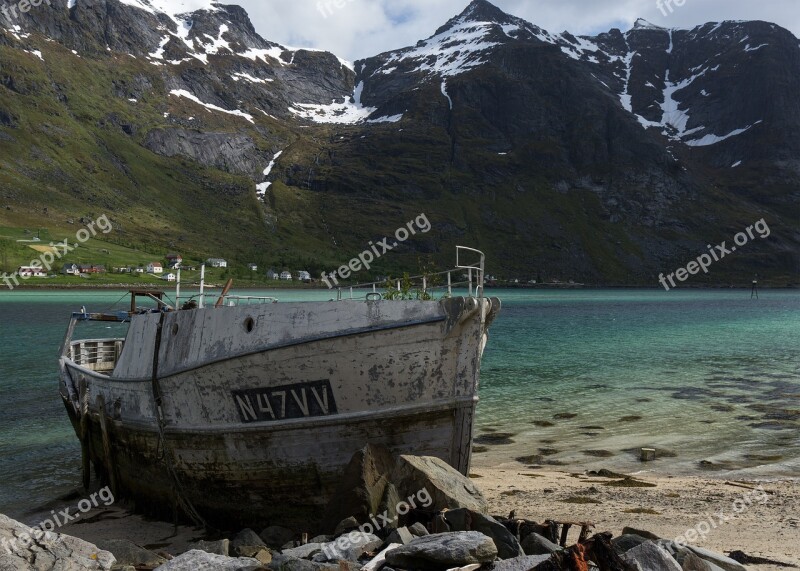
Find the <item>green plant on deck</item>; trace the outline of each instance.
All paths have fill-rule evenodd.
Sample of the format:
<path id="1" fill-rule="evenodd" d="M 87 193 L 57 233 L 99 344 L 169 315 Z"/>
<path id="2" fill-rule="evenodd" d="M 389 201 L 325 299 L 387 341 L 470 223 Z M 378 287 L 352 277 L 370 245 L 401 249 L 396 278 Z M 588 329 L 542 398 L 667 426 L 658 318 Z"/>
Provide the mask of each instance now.
<path id="1" fill-rule="evenodd" d="M 408 273 L 404 273 L 402 278 L 399 280 L 388 279 L 385 285 L 386 291 L 383 295 L 384 300 L 412 300 L 431 301 L 435 298 L 428 292 L 419 287 L 415 288 Z M 399 289 L 396 287 L 399 282 Z"/>

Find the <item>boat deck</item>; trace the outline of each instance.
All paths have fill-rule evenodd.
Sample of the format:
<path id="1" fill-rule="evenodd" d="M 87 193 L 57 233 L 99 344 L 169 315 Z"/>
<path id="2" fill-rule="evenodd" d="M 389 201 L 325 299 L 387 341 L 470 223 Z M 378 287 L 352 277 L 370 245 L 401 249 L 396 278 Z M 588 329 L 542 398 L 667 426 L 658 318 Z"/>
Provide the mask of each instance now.
<path id="1" fill-rule="evenodd" d="M 110 374 L 115 368 L 124 345 L 124 339 L 106 339 L 102 340 L 92 339 L 74 341 L 70 345 L 67 357 L 77 365 L 105 375 Z"/>

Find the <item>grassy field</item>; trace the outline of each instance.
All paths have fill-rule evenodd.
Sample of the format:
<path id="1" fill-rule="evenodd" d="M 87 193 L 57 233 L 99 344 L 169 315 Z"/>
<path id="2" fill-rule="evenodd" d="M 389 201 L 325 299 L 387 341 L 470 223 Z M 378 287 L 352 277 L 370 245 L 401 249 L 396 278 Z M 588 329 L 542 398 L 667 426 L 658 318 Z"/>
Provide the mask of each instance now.
<path id="1" fill-rule="evenodd" d="M 124 246 L 101 239 L 99 234 L 61 257 L 62 249 L 57 246 L 65 240 L 75 245 L 75 234 L 63 230 L 29 229 L 0 226 L 0 275 L 15 273 L 20 266 L 28 266 L 50 252 L 56 259 L 46 278 L 19 279 L 21 287 L 95 287 L 120 285 L 139 287 L 150 285 L 161 287 L 174 287 L 174 283 L 168 282 L 161 277 L 174 271 L 166 269 L 162 276 L 133 273 L 115 273 L 113 268 L 144 267 L 153 262 L 166 263 L 165 257 L 167 253 L 155 254 Z M 261 268 L 257 271 L 250 271 L 246 265 L 232 262 L 229 268 L 206 268 L 206 284 L 223 286 L 232 277 L 238 286 L 263 287 L 301 287 L 305 285 L 294 282 L 267 280 L 266 275 L 267 268 Z M 107 272 L 96 274 L 91 274 L 85 277 L 64 275 L 61 270 L 65 264 L 103 265 Z M 184 265 L 199 268 L 193 271 L 182 271 L 182 283 L 188 286 L 199 284 L 201 260 L 184 260 Z"/>

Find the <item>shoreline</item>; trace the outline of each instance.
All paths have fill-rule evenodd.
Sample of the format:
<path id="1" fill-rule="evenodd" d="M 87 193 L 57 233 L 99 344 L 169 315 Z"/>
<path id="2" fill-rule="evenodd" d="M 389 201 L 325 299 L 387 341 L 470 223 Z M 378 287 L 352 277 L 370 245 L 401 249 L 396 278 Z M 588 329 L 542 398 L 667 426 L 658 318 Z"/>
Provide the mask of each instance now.
<path id="1" fill-rule="evenodd" d="M 175 289 L 174 281 L 165 287 L 163 283 L 149 283 L 127 284 L 122 283 L 89 285 L 83 284 L 52 284 L 32 285 L 28 284 L 16 286 L 9 292 L 18 291 L 61 291 L 65 290 L 86 291 L 98 290 L 125 291 L 132 289 L 150 288 L 165 290 Z M 502 286 L 484 286 L 487 293 L 496 290 L 582 290 L 594 291 L 599 290 L 633 290 L 662 291 L 662 287 L 647 285 L 584 285 L 546 284 L 534 285 L 511 284 Z M 337 288 L 332 289 L 314 285 L 291 285 L 287 284 L 279 286 L 243 286 L 239 289 L 263 291 L 300 290 L 313 291 L 328 291 L 335 292 Z M 685 286 L 673 291 L 707 291 L 734 290 L 751 291 L 751 285 L 727 285 L 709 286 L 699 285 L 697 286 Z M 785 291 L 800 290 L 800 284 L 794 285 L 763 285 L 759 284 L 759 291 Z M 206 285 L 206 290 L 222 289 L 223 285 Z M 192 291 L 198 286 L 184 286 L 181 290 Z M 342 285 L 341 291 L 348 290 L 350 286 Z"/>
<path id="2" fill-rule="evenodd" d="M 536 520 L 589 521 L 596 525 L 595 531 L 609 531 L 618 537 L 626 526 L 647 531 L 666 539 L 697 537 L 691 544 L 725 554 L 738 550 L 750 555 L 800 566 L 800 552 L 797 548 L 797 540 L 800 536 L 800 482 L 793 480 L 762 481 L 757 478 L 744 481 L 733 481 L 702 476 L 672 476 L 649 473 L 637 475 L 633 481 L 643 484 L 620 484 L 624 479 L 544 468 L 532 470 L 514 461 L 492 466 L 474 466 L 470 476 L 487 498 L 493 513 L 504 515 L 515 509 L 518 517 Z M 787 568 L 776 565 L 753 565 L 754 570 L 777 571 Z"/>
<path id="3" fill-rule="evenodd" d="M 513 461 L 498 465 L 473 467 L 469 477 L 487 498 L 490 515 L 507 516 L 514 510 L 516 517 L 535 521 L 590 522 L 595 525 L 593 532 L 610 532 L 618 538 L 626 527 L 645 531 L 670 540 L 686 538 L 688 544 L 725 554 L 739 550 L 750 556 L 761 557 L 789 565 L 800 566 L 800 554 L 796 547 L 800 531 L 800 482 L 783 480 L 760 483 L 757 478 L 749 482 L 733 482 L 696 476 L 640 475 L 628 481 L 622 475 L 579 473 L 550 469 L 532 470 Z M 208 538 L 201 528 L 155 520 L 131 513 L 123 503 L 99 507 L 85 519 L 66 525 L 58 531 L 95 544 L 105 540 L 124 538 L 149 549 L 162 550 L 173 555 L 184 552 L 191 543 Z M 791 567 L 772 564 L 748 565 L 756 571 L 785 571 Z M 49 503 L 28 514 L 28 520 L 54 506 Z M 576 527 L 570 534 L 571 542 L 577 539 Z M 637 483 L 619 486 L 620 480 Z"/>

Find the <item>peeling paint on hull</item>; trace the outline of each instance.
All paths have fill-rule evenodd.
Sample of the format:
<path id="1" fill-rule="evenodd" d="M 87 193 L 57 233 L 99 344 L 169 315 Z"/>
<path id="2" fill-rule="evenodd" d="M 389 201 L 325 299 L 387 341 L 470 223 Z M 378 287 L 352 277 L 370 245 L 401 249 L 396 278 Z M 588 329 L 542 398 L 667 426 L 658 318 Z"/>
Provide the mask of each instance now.
<path id="1" fill-rule="evenodd" d="M 110 480 L 113 473 L 119 494 L 132 498 L 141 509 L 173 508 L 175 484 L 166 465 L 171 461 L 184 495 L 203 517 L 217 525 L 251 526 L 316 522 L 353 453 L 368 443 L 383 443 L 396 452 L 439 456 L 465 474 L 469 472 L 472 433 L 480 365 L 487 329 L 500 307 L 499 300 L 484 300 L 485 324 L 478 299 L 457 298 L 435 302 L 395 302 L 278 304 L 259 308 L 224 308 L 135 316 L 113 374 L 102 375 L 66 355 L 62 360 L 61 392 L 78 436 L 82 436 L 81 415 L 89 429 L 85 439 L 92 464 Z M 155 394 L 161 395 L 167 453 L 160 444 Z M 106 419 L 106 438 L 111 444 L 109 453 L 104 449 L 101 413 Z"/>

